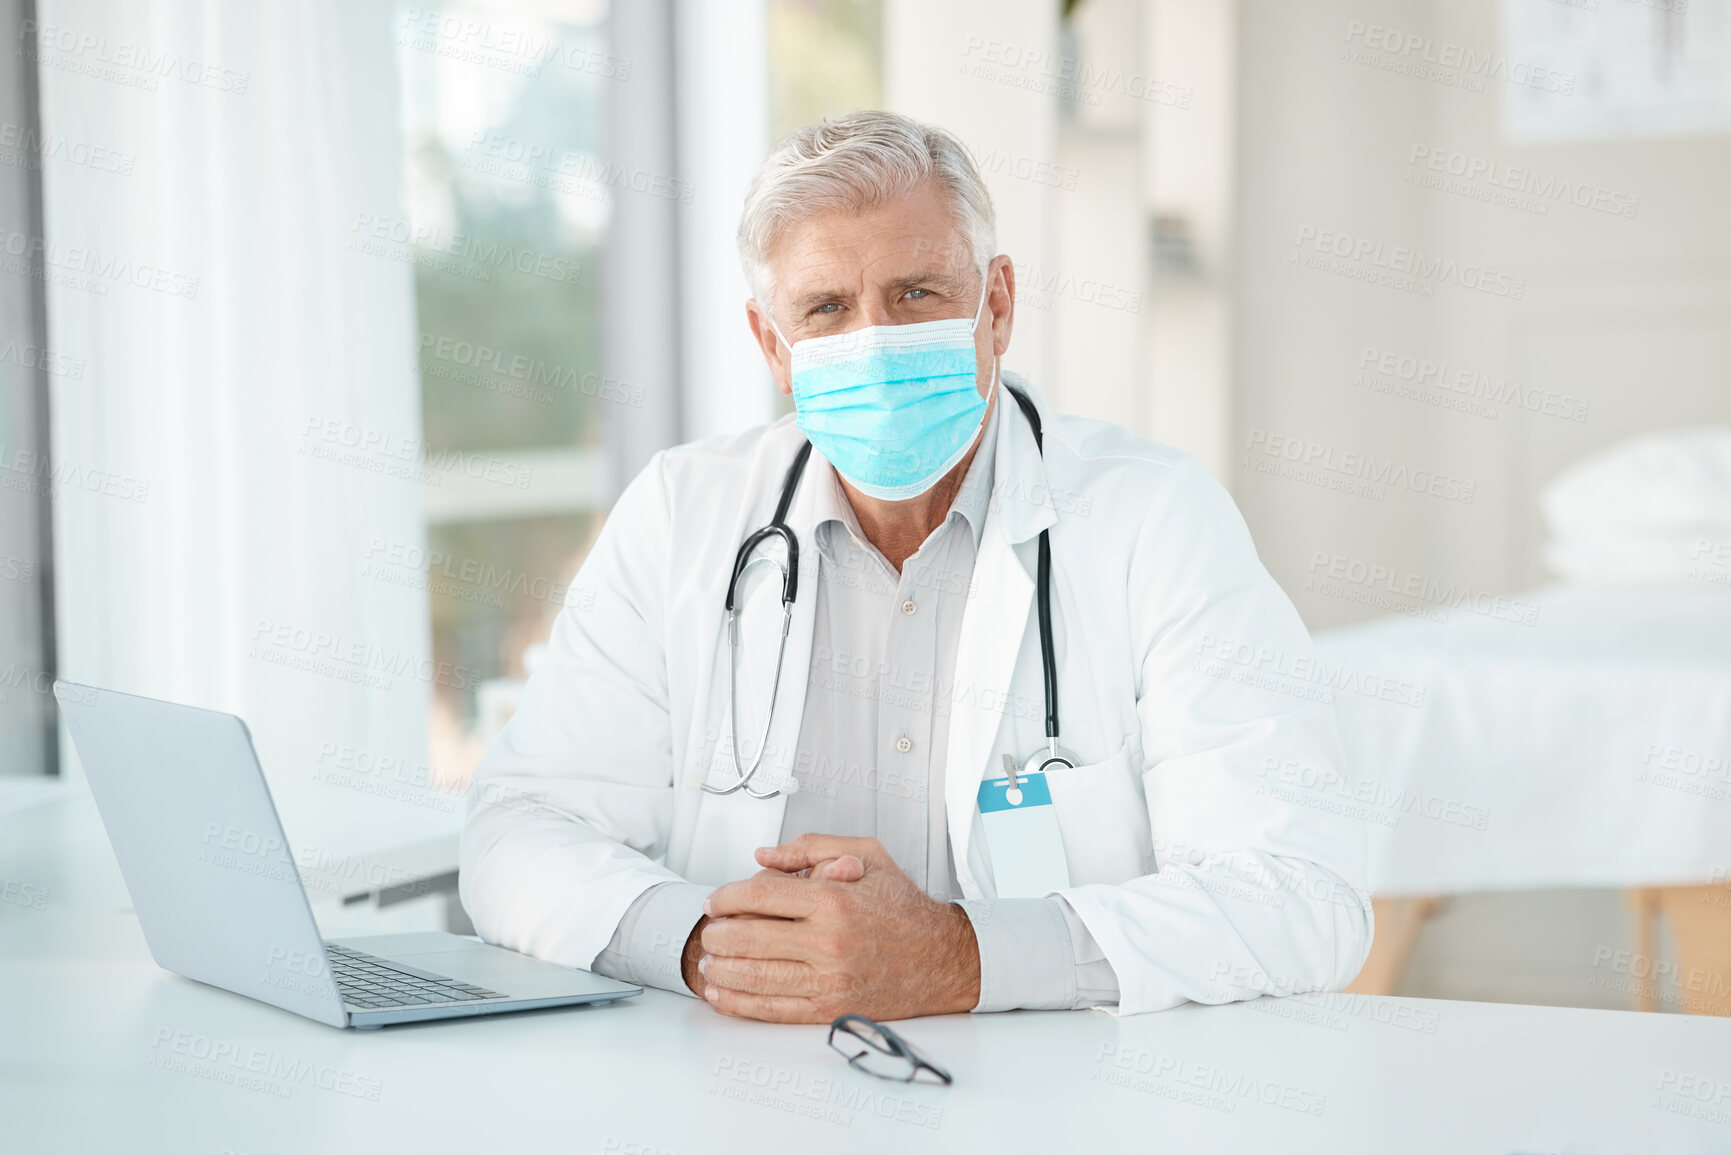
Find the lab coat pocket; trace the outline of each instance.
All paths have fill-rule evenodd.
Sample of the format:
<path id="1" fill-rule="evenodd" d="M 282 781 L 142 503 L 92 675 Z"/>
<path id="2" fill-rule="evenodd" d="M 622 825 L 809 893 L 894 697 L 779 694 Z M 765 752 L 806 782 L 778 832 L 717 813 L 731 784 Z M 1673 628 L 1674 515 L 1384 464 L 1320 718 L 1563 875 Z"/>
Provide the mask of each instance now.
<path id="1" fill-rule="evenodd" d="M 1147 873 L 1153 857 L 1150 824 L 1138 774 L 1133 773 L 1131 746 L 1127 741 L 1116 754 L 1104 762 L 1047 772 L 1047 779 L 1065 848 L 1071 885 L 1124 882 Z"/>

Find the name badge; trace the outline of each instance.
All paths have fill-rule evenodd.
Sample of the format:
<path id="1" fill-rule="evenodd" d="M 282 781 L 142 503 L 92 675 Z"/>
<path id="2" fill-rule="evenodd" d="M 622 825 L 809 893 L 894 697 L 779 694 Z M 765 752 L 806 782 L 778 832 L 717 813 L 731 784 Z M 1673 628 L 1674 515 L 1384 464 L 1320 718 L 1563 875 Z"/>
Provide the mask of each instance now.
<path id="1" fill-rule="evenodd" d="M 1044 771 L 981 781 L 978 793 L 978 804 L 991 859 L 997 897 L 1041 897 L 1069 886 L 1067 859 Z M 1006 765 L 1013 768 L 1014 762 L 1006 756 Z"/>

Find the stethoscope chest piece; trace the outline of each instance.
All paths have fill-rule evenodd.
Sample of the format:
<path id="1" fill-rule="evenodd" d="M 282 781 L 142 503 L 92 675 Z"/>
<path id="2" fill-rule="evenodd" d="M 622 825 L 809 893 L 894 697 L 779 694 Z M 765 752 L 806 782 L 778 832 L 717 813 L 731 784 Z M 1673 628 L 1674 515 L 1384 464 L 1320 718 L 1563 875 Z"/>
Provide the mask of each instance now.
<path id="1" fill-rule="evenodd" d="M 1073 755 L 1062 749 L 1049 746 L 1038 751 L 1026 760 L 1023 767 L 1024 774 L 1073 769 L 1079 764 Z"/>

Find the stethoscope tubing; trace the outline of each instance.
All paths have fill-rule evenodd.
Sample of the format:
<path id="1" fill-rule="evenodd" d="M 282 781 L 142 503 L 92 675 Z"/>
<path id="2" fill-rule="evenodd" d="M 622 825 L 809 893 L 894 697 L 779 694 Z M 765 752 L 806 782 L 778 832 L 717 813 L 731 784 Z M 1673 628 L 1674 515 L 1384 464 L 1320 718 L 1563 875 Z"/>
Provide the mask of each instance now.
<path id="1" fill-rule="evenodd" d="M 737 782 L 724 788 L 702 782 L 703 791 L 724 797 L 742 790 L 752 798 L 769 799 L 782 792 L 782 788 L 759 792 L 750 786 L 764 758 L 780 682 L 798 582 L 798 540 L 784 521 L 812 450 L 811 442 L 804 442 L 787 470 L 772 521 L 747 537 L 737 551 L 724 603 L 728 641 L 729 728 Z M 741 576 L 754 563 L 751 556 L 758 546 L 773 536 L 783 542 L 788 557 L 782 575 L 783 622 L 766 718 L 754 757 L 747 768 L 738 745 L 737 700 L 734 669 L 738 653 L 737 590 Z M 1049 530 L 1042 529 L 1038 538 L 1036 574 L 1038 627 L 1044 688 L 1045 732 L 1048 742 L 1047 754 L 1037 768 L 1041 771 L 1054 764 L 1072 768 L 1075 762 L 1057 750 L 1059 732 L 1056 659 L 1050 589 L 1052 563 Z M 1043 454 L 1043 429 L 1037 408 L 1025 393 L 1004 383 L 1030 424 L 1039 451 Z"/>
<path id="2" fill-rule="evenodd" d="M 777 695 L 785 657 L 785 647 L 791 624 L 791 602 L 784 602 L 783 620 L 776 664 L 772 681 L 769 712 L 755 754 L 749 766 L 742 773 L 738 769 L 743 763 L 738 744 L 737 698 L 734 669 L 737 653 L 738 627 L 736 610 L 730 607 L 726 612 L 729 647 L 728 675 L 729 689 L 729 719 L 735 768 L 739 779 L 731 786 L 721 788 L 703 784 L 707 792 L 723 796 L 742 790 L 751 797 L 758 799 L 773 798 L 780 790 L 761 792 L 751 788 L 750 783 L 760 767 L 767 747 L 769 730 L 773 717 L 773 705 Z"/>

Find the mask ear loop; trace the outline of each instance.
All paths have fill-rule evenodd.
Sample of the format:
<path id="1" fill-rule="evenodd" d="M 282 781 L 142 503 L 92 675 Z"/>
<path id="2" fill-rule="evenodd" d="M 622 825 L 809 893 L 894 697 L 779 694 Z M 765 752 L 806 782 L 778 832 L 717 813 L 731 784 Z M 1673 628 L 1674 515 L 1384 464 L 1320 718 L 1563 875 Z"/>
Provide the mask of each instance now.
<path id="1" fill-rule="evenodd" d="M 781 343 L 791 354 L 792 350 L 792 345 L 781 332 L 775 321 L 771 309 L 765 308 L 763 312 L 765 318 L 772 331 Z"/>
<path id="2" fill-rule="evenodd" d="M 773 332 L 781 344 L 787 351 L 788 357 L 787 366 L 791 388 L 793 368 L 792 361 L 793 350 L 792 345 L 781 332 L 775 321 L 771 310 L 765 307 L 763 314 Z"/>

